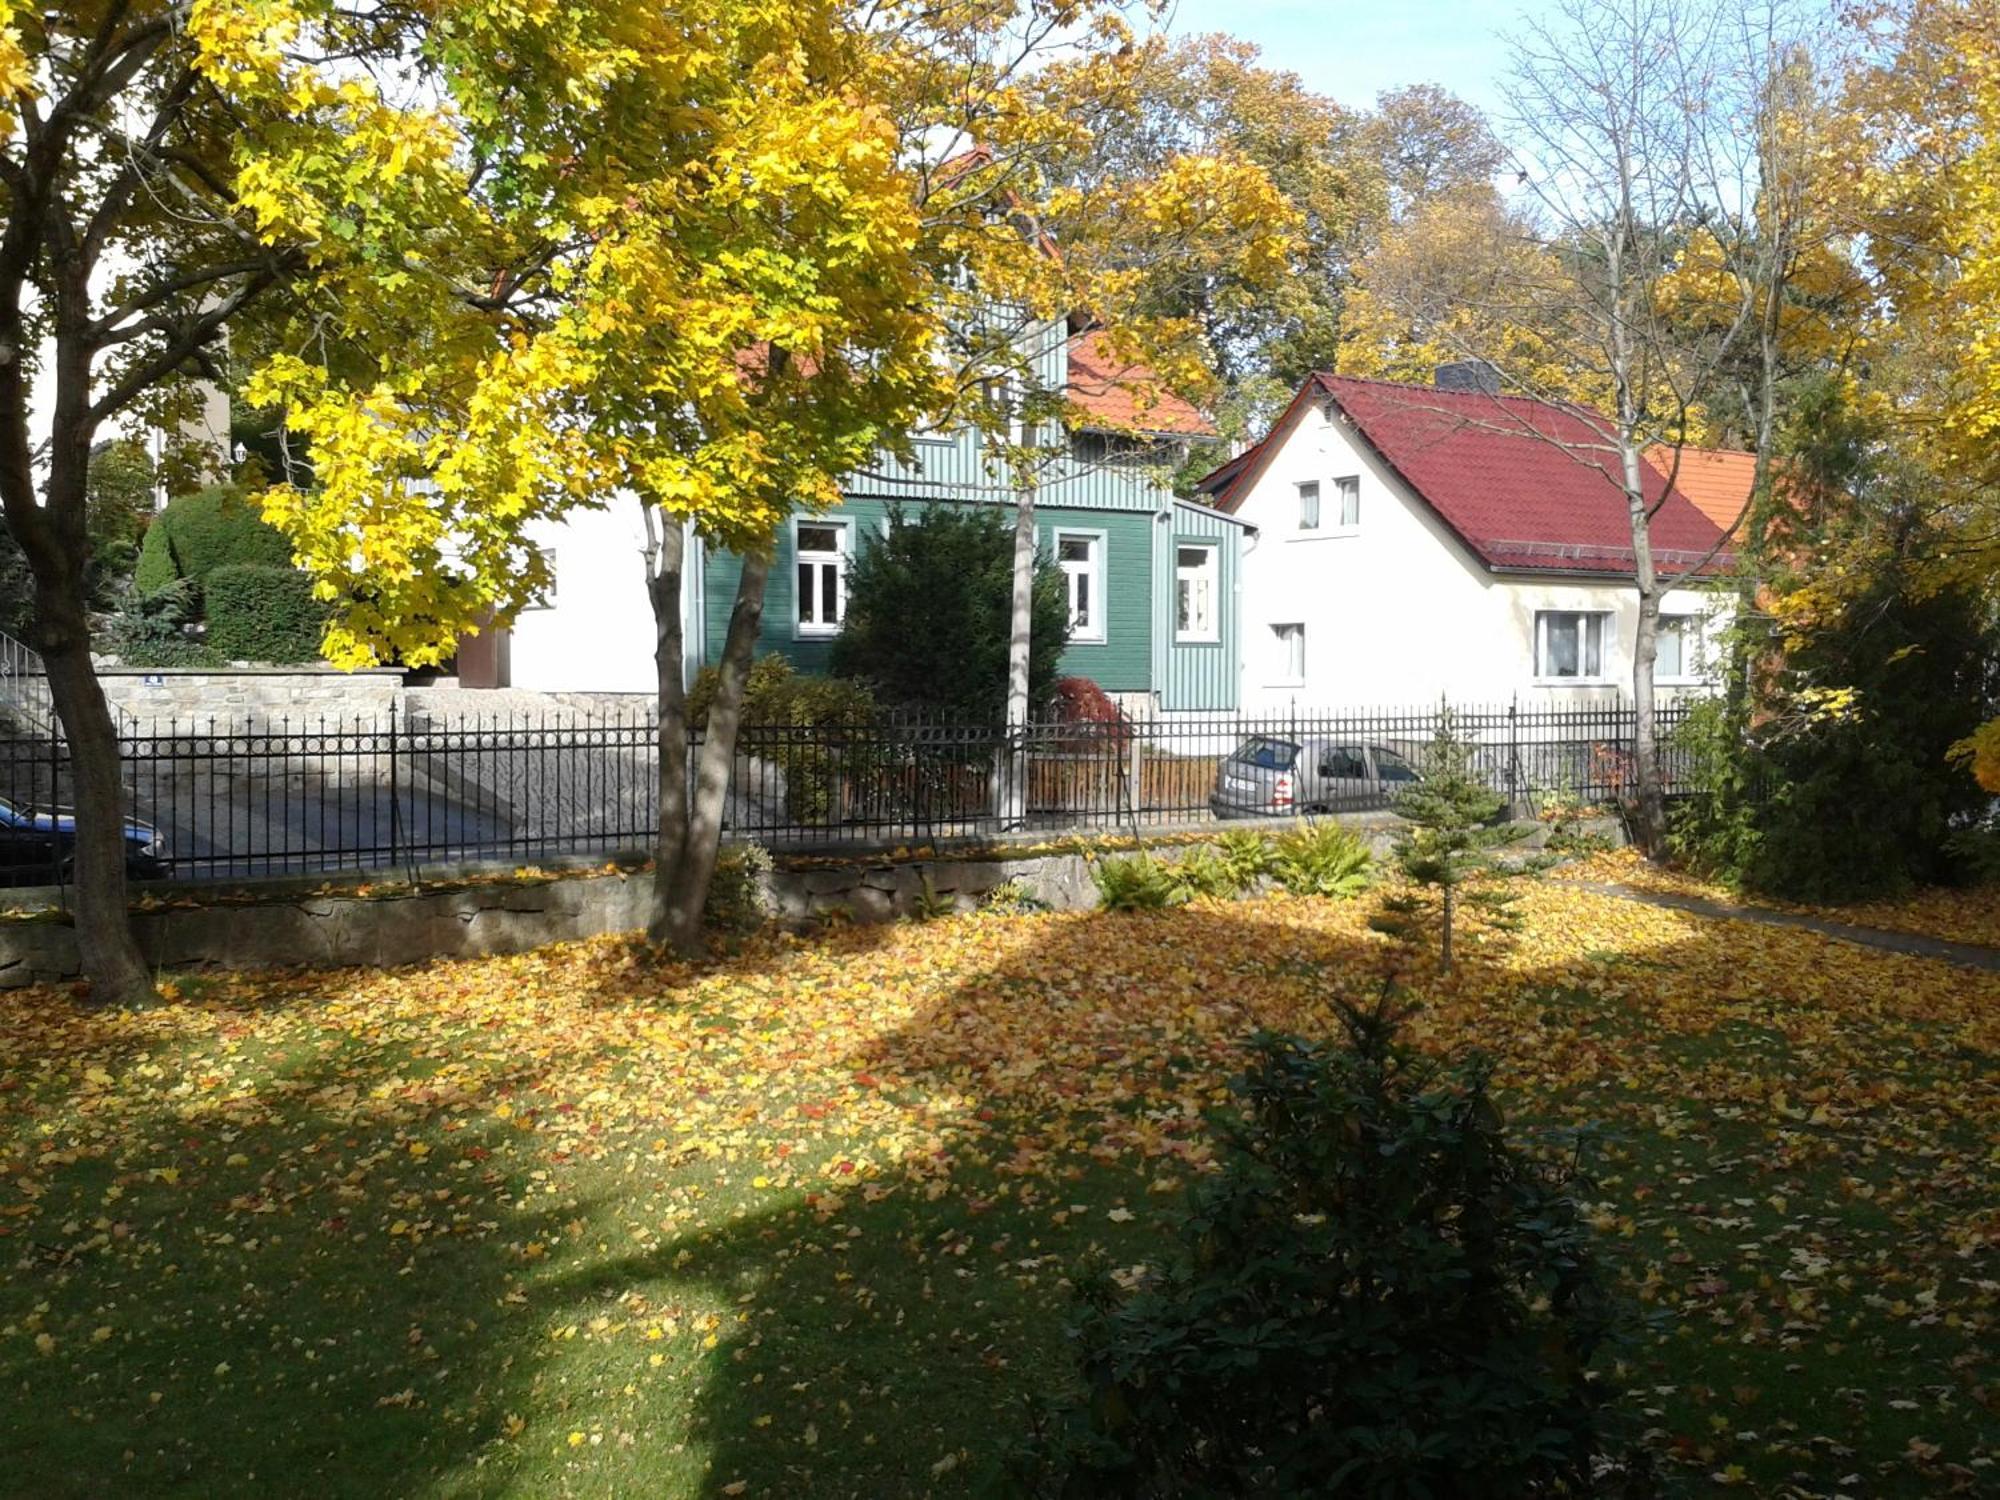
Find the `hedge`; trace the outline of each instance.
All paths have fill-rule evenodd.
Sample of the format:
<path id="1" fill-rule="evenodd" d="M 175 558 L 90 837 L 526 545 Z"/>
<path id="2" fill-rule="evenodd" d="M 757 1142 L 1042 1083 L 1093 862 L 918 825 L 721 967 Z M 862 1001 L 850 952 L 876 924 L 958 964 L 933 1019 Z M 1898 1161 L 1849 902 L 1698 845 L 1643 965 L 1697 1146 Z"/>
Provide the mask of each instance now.
<path id="1" fill-rule="evenodd" d="M 240 487 L 223 485 L 197 491 L 172 500 L 147 529 L 133 583 L 141 595 L 151 594 L 184 577 L 205 592 L 210 574 L 218 568 L 235 565 L 254 565 L 288 570 L 291 562 L 291 545 L 278 530 L 266 523 Z"/>
<path id="2" fill-rule="evenodd" d="M 327 610 L 324 604 L 312 597 L 310 577 L 292 568 L 249 564 L 228 564 L 209 572 L 206 585 L 207 645 L 219 658 L 284 665 L 318 661 Z"/>

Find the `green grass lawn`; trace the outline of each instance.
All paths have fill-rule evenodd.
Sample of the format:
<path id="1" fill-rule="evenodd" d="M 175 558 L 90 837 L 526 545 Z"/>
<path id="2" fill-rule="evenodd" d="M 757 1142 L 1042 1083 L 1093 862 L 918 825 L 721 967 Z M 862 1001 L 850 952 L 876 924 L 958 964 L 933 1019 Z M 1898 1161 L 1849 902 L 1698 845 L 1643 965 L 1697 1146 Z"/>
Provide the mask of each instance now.
<path id="1" fill-rule="evenodd" d="M 0 1000 L 0 1492 L 48 1497 L 120 1494 L 897 1496 L 1012 1493 L 1004 1461 L 1025 1427 L 1024 1401 L 1067 1380 L 1065 1273 L 1093 1246 L 1130 1265 L 1161 1253 L 1164 1219 L 1209 1157 L 1204 1120 L 1254 1026 L 1326 1031 L 1330 996 L 1371 994 L 1392 955 L 1365 927 L 1365 905 L 1271 900 L 1145 916 L 977 917 L 763 944 L 700 972 L 649 964 L 615 941 L 411 971 L 184 982 L 178 1000 L 142 1014 L 94 1016 L 49 993 Z M 1421 1043 L 1494 1052 L 1515 1125 L 1597 1123 L 1592 1214 L 1643 1323 L 1622 1358 L 1634 1405 L 1677 1487 L 1808 1495 L 1946 1494 L 2000 1490 L 1995 1449 L 2000 977 L 1545 887 L 1529 895 L 1525 938 L 1442 983 L 1417 970 Z"/>

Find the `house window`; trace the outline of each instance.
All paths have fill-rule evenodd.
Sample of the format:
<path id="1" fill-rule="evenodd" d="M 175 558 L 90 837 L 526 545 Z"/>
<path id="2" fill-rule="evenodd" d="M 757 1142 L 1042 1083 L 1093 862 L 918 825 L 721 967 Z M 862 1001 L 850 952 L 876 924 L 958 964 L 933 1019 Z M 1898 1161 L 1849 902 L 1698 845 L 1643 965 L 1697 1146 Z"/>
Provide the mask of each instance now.
<path id="1" fill-rule="evenodd" d="M 1339 525 L 1343 528 L 1356 528 L 1359 524 L 1360 500 L 1359 476 L 1346 476 L 1334 480 L 1339 509 Z"/>
<path id="2" fill-rule="evenodd" d="M 1700 639 L 1698 617 L 1686 614 L 1661 615 L 1658 624 L 1655 676 L 1659 679 L 1693 679 L 1697 674 Z"/>
<path id="3" fill-rule="evenodd" d="M 848 529 L 847 522 L 812 521 L 800 520 L 795 528 L 796 590 L 796 632 L 802 636 L 837 634 L 844 619 L 846 600 L 845 559 Z"/>
<path id="4" fill-rule="evenodd" d="M 1536 616 L 1535 669 L 1537 678 L 1552 680 L 1595 679 L 1603 676 L 1603 657 L 1608 615 L 1601 612 L 1539 611 Z"/>
<path id="5" fill-rule="evenodd" d="M 1212 544 L 1187 544 L 1176 547 L 1176 640 L 1186 642 L 1213 642 L 1219 640 L 1219 548 Z"/>
<path id="6" fill-rule="evenodd" d="M 1299 512 L 1298 529 L 1305 531 L 1314 531 L 1320 528 L 1320 485 L 1315 481 L 1298 483 L 1297 487 L 1299 500 Z"/>
<path id="7" fill-rule="evenodd" d="M 1274 680 L 1276 685 L 1303 685 L 1305 678 L 1305 628 L 1303 623 L 1280 623 L 1271 626 L 1274 639 L 1276 676 Z"/>
<path id="8" fill-rule="evenodd" d="M 1057 560 L 1065 579 L 1072 640 L 1101 641 L 1105 639 L 1105 629 L 1102 569 L 1103 537 L 1098 533 L 1058 531 L 1056 535 Z"/>

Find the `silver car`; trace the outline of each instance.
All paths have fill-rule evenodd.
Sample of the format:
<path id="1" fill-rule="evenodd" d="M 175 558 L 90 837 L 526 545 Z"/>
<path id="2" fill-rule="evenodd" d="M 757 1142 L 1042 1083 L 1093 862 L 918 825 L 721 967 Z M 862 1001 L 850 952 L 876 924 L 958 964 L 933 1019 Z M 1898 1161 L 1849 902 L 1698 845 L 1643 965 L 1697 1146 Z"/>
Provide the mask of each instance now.
<path id="1" fill-rule="evenodd" d="M 1212 812 L 1224 818 L 1386 809 L 1405 785 L 1420 779 L 1419 772 L 1401 752 L 1383 745 L 1310 737 L 1294 740 L 1273 736 L 1255 736 L 1243 742 L 1220 764 L 1210 802 Z"/>

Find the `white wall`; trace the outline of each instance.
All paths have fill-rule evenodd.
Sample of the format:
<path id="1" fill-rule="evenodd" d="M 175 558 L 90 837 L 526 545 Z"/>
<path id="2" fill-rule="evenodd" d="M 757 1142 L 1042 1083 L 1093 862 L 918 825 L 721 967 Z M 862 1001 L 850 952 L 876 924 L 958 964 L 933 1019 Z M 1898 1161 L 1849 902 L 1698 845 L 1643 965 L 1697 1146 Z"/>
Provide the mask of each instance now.
<path id="1" fill-rule="evenodd" d="M 1260 530 L 1243 564 L 1244 711 L 1421 705 L 1446 697 L 1458 702 L 1503 704 L 1518 694 L 1523 707 L 1555 707 L 1629 699 L 1638 602 L 1631 585 L 1587 580 L 1497 578 L 1478 563 L 1426 505 L 1418 500 L 1345 429 L 1316 406 L 1305 413 L 1236 512 Z M 1607 641 L 1601 678 L 1590 683 L 1536 681 L 1533 644 L 1536 610 L 1612 611 L 1614 640 Z M 1304 684 L 1283 681 L 1273 624 L 1304 623 L 1306 668 Z M 1360 477 L 1360 526 L 1341 534 L 1335 477 Z M 1321 485 L 1322 530 L 1300 533 L 1296 484 L 1313 480 Z M 1706 614 L 1716 606 L 1705 592 L 1675 590 L 1664 599 L 1665 613 Z"/>
<path id="2" fill-rule="evenodd" d="M 646 529 L 637 502 L 623 497 L 602 511 L 574 513 L 561 524 L 539 527 L 532 538 L 554 554 L 555 592 L 551 607 L 523 610 L 511 630 L 511 682 L 514 687 L 553 692 L 630 692 L 651 694 L 657 689 L 653 653 L 656 628 L 646 587 L 643 557 Z M 687 571 L 691 581 L 698 572 L 696 548 L 690 545 Z M 698 624 L 698 613 L 690 609 L 686 618 Z"/>

